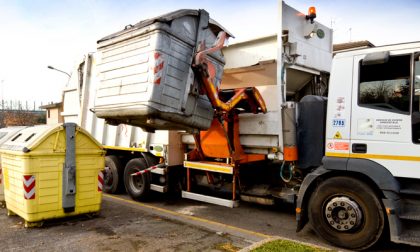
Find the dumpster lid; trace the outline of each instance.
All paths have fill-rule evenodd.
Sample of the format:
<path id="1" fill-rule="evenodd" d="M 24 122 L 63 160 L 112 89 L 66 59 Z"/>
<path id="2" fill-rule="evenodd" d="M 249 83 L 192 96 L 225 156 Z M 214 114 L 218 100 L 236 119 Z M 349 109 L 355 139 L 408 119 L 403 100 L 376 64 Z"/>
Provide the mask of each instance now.
<path id="1" fill-rule="evenodd" d="M 172 12 L 156 17 L 144 20 L 139 22 L 134 25 L 127 25 L 124 30 L 114 33 L 103 38 L 97 41 L 97 44 L 107 40 L 112 39 L 130 31 L 139 29 L 147 26 L 157 22 L 163 22 L 161 23 L 169 22 L 177 18 L 185 16 L 199 16 L 199 10 L 189 9 L 182 9 Z M 221 31 L 225 31 L 230 37 L 234 38 L 234 36 L 226 29 L 222 26 L 216 21 L 210 18 L 209 20 L 210 28 L 216 35 Z"/>
<path id="2" fill-rule="evenodd" d="M 43 142 L 46 138 L 55 133 L 60 131 L 64 131 L 65 124 L 55 124 L 53 125 L 39 125 L 35 126 L 27 127 L 19 131 L 6 141 L 0 146 L 0 150 L 4 151 L 4 150 L 24 152 L 26 153 L 29 152 Z M 76 131 L 80 131 L 86 135 L 102 149 L 101 144 L 98 142 L 88 133 L 80 127 L 76 127 Z"/>
<path id="3" fill-rule="evenodd" d="M 7 141 L 3 143 L 0 147 L 0 149 L 5 150 L 23 151 L 24 148 L 27 148 L 42 135 L 46 133 L 52 129 L 52 128 L 56 128 L 60 126 L 58 125 L 53 126 L 49 125 L 40 125 L 42 126 L 38 126 L 28 127 L 20 131 L 15 134 Z"/>
<path id="4" fill-rule="evenodd" d="M 0 128 L 0 146 L 8 140 L 18 132 L 28 127 L 26 126 L 14 126 L 12 127 Z"/>

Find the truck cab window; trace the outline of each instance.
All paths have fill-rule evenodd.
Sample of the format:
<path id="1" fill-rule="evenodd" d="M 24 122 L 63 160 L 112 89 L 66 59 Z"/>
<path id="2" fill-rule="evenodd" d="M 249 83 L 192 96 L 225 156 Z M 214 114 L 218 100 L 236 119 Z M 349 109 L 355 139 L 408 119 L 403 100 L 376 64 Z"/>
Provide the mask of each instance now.
<path id="1" fill-rule="evenodd" d="M 410 95 L 410 55 L 404 55 L 402 56 L 398 56 L 390 57 L 388 61 L 385 63 L 366 65 L 362 65 L 362 60 L 360 63 L 360 75 L 359 86 L 358 105 L 376 109 L 387 110 L 399 113 L 409 113 Z"/>
<path id="2" fill-rule="evenodd" d="M 420 53 L 416 53 L 418 54 L 415 54 L 414 63 L 414 87 L 413 92 L 412 121 L 412 141 L 415 143 L 420 143 Z"/>

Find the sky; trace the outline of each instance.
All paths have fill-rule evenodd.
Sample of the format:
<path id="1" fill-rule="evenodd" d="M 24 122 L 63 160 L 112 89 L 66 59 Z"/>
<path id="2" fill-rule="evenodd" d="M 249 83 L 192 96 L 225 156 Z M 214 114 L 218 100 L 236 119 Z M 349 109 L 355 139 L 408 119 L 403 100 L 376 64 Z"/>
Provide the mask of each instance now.
<path id="1" fill-rule="evenodd" d="M 96 40 L 122 29 L 128 24 L 133 24 L 139 21 L 182 8 L 199 9 L 206 9 L 212 18 L 216 20 L 237 37 L 229 42 L 233 43 L 276 33 L 278 0 L 224 0 L 179 0 L 175 1 L 163 0 L 62 0 L 58 1 L 44 0 L 0 0 L 0 100 L 17 100 L 41 103 L 60 102 L 62 90 L 66 85 L 68 80 L 67 75 L 47 68 L 48 64 L 71 74 L 73 67 L 85 54 L 96 50 Z M 334 0 L 284 0 L 287 4 L 306 14 L 308 6 L 315 6 L 317 10 L 317 21 L 334 29 L 334 43 L 364 40 L 368 40 L 376 45 L 380 45 L 414 41 L 420 41 L 420 17 L 420 0 L 402 0 L 398 1 L 386 0 Z"/>

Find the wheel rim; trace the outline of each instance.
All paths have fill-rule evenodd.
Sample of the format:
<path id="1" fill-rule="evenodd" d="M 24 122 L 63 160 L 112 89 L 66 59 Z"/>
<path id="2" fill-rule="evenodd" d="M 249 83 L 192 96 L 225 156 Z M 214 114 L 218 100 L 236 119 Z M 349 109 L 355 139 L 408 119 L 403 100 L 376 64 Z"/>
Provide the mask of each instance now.
<path id="1" fill-rule="evenodd" d="M 329 226 L 333 228 L 338 231 L 344 232 L 349 231 L 353 231 L 358 229 L 362 223 L 363 215 L 362 211 L 359 205 L 353 200 L 348 197 L 342 196 L 332 198 L 326 203 L 324 212 L 324 216 Z"/>
<path id="2" fill-rule="evenodd" d="M 131 176 L 130 174 L 129 182 L 129 186 L 132 192 L 136 193 L 140 193 L 141 192 L 144 185 L 143 179 L 143 175 Z M 132 173 L 134 173 L 140 171 L 140 170 L 135 168 Z"/>
<path id="3" fill-rule="evenodd" d="M 111 185 L 112 187 L 113 181 L 113 174 L 110 168 L 109 167 L 105 167 L 104 178 L 104 184 L 110 187 Z"/>

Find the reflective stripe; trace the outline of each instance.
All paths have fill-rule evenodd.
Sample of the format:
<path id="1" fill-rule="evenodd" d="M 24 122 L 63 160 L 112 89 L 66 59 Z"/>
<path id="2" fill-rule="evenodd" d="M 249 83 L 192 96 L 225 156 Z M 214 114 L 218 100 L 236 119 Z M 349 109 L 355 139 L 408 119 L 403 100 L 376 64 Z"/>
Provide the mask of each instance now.
<path id="1" fill-rule="evenodd" d="M 184 161 L 184 167 L 189 168 L 195 169 L 202 170 L 217 172 L 231 174 L 233 174 L 233 167 L 229 165 L 225 164 L 212 164 L 200 162 L 196 162 Z"/>
<path id="2" fill-rule="evenodd" d="M 27 199 L 35 199 L 35 176 L 31 175 L 23 175 L 23 180 L 24 194 L 24 198 Z"/>
<path id="3" fill-rule="evenodd" d="M 340 153 L 326 152 L 326 156 L 333 157 L 353 158 L 373 159 L 395 160 L 410 161 L 420 161 L 420 157 L 416 156 L 406 156 L 388 155 L 368 154 L 350 153 L 352 154 L 346 153 Z"/>
<path id="4" fill-rule="evenodd" d="M 125 147 L 113 146 L 103 146 L 104 149 L 122 150 L 128 151 L 141 152 L 146 152 L 148 151 L 144 148 Z"/>
<path id="5" fill-rule="evenodd" d="M 101 192 L 102 192 L 103 188 L 104 179 L 104 175 L 102 171 L 99 171 L 98 176 L 98 191 Z"/>

